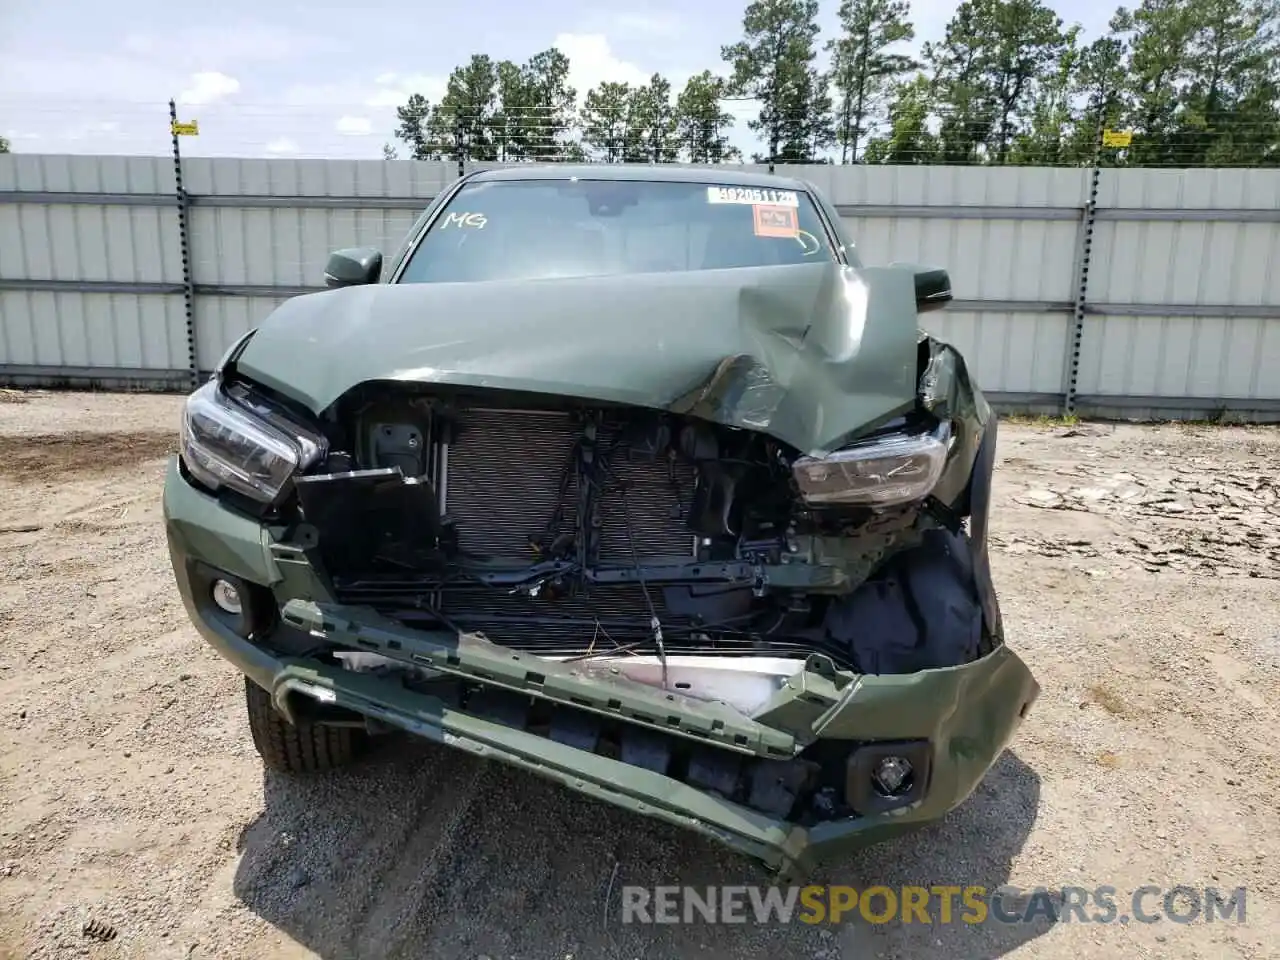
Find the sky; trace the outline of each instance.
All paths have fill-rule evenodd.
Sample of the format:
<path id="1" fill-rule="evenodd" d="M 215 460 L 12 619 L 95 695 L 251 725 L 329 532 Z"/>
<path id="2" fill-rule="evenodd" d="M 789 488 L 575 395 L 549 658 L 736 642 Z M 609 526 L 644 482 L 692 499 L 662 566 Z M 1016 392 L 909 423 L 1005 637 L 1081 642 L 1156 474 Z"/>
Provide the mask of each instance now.
<path id="1" fill-rule="evenodd" d="M 179 120 L 199 122 L 199 136 L 182 139 L 184 156 L 380 158 L 383 144 L 394 139 L 395 109 L 414 91 L 438 100 L 449 71 L 475 52 L 520 62 L 554 44 L 571 58 L 571 82 L 581 94 L 604 80 L 642 83 L 655 71 L 665 74 L 678 90 L 689 76 L 707 69 L 724 72 L 719 48 L 740 38 L 744 0 L 641 3 L 637 0 L 544 0 L 537 4 L 515 0 L 415 4 L 397 0 L 282 2 L 268 4 L 246 0 L 113 0 L 108 4 L 50 0 L 42 4 L 0 0 L 0 132 L 17 152 L 169 155 L 168 99 L 178 100 Z M 1101 33 L 1119 0 L 1051 0 L 1065 21 L 1081 23 L 1088 38 Z M 903 52 L 942 36 L 955 0 L 912 0 L 917 37 Z M 736 103 L 731 111 L 740 116 L 733 142 L 750 152 L 755 141 L 744 125 L 752 105 Z M 836 33 L 837 0 L 821 0 L 822 42 Z"/>

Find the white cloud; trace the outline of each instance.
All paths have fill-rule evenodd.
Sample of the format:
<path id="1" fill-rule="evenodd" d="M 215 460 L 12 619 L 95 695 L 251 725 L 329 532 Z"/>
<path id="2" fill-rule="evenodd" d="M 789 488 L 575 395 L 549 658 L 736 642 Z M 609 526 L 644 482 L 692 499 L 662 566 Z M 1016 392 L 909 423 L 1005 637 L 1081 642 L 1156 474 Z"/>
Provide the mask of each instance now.
<path id="1" fill-rule="evenodd" d="M 181 27 L 161 33 L 136 32 L 124 37 L 123 48 L 127 53 L 159 61 L 175 61 L 188 58 L 193 54 L 198 57 L 216 55 L 222 63 L 239 62 L 263 62 L 272 63 L 302 55 L 327 53 L 343 49 L 338 37 L 323 37 L 267 23 L 242 22 L 235 24 Z"/>
<path id="2" fill-rule="evenodd" d="M 19 55 L 0 63 L 0 95 L 17 100 L 22 98 L 35 103 L 41 98 L 69 98 L 83 104 L 84 100 L 163 104 L 181 79 L 182 74 L 171 72 L 139 58 L 107 53 L 80 57 L 56 58 L 37 55 Z"/>
<path id="3" fill-rule="evenodd" d="M 363 101 L 366 106 L 377 108 L 392 108 L 402 106 L 413 93 L 421 94 L 434 104 L 444 96 L 447 84 L 447 77 L 422 74 L 401 74 L 393 72 L 385 72 L 377 76 L 374 81 L 375 89 L 368 93 Z"/>
<path id="4" fill-rule="evenodd" d="M 10 57 L 0 58 L 0 97 L 14 101 L 0 121 L 15 131 L 41 136 L 29 148 L 55 153 L 93 152 L 166 155 L 169 151 L 168 100 L 179 100 L 179 120 L 200 120 L 201 136 L 183 142 L 184 155 L 256 155 L 375 156 L 380 138 L 339 135 L 334 127 L 340 117 L 370 117 L 372 132 L 394 129 L 394 112 L 384 119 L 360 102 L 380 89 L 369 79 L 388 65 L 383 60 L 355 67 L 357 83 L 333 71 L 330 50 L 347 48 L 349 36 L 329 29 L 328 36 L 220 15 L 215 18 L 186 18 L 196 24 L 162 31 L 141 19 L 122 18 L 115 31 L 96 27 L 84 38 L 59 35 L 54 43 L 26 42 Z M 325 96 L 309 111 L 288 101 L 281 92 L 280 76 L 326 84 Z"/>
<path id="5" fill-rule="evenodd" d="M 68 140 L 75 141 L 82 141 L 90 139 L 99 142 L 105 139 L 119 139 L 121 132 L 121 123 L 113 121 L 95 121 L 74 126 L 63 131 L 61 136 Z"/>
<path id="6" fill-rule="evenodd" d="M 308 52 L 325 50 L 330 41 L 262 24 L 245 23 L 234 26 L 181 28 L 161 33 L 136 32 L 117 37 L 94 35 L 92 49 L 81 51 L 70 36 L 65 49 L 29 45 L 0 62 L 0 95 L 27 98 L 52 97 L 73 99 L 88 113 L 112 106 L 141 115 L 144 108 L 163 104 L 179 90 L 184 104 L 206 103 L 241 89 L 236 76 L 246 76 L 237 68 L 246 64 L 268 63 L 274 66 Z M 206 70 L 192 76 L 192 60 L 209 62 L 214 57 L 220 70 Z"/>
<path id="7" fill-rule="evenodd" d="M 179 104 L 198 105 L 210 104 L 240 91 L 240 82 L 234 78 L 216 71 L 194 73 L 190 79 L 190 86 L 181 92 L 178 99 Z"/>
<path id="8" fill-rule="evenodd" d="M 340 134 L 350 136 L 366 136 L 372 132 L 372 121 L 367 117 L 343 116 L 335 123 L 335 130 Z"/>
<path id="9" fill-rule="evenodd" d="M 285 135 L 295 137 L 303 155 L 380 158 L 380 144 L 393 141 L 398 122 L 394 108 L 402 106 L 413 93 L 421 93 L 435 104 L 444 93 L 446 82 L 443 77 L 422 74 L 372 70 L 362 75 L 330 75 L 324 83 L 294 84 L 267 103 L 256 103 L 239 111 L 235 123 L 237 130 L 245 131 L 250 116 L 273 120 L 275 127 L 270 136 Z"/>
<path id="10" fill-rule="evenodd" d="M 282 156 L 295 154 L 299 152 L 299 147 L 295 141 L 286 137 L 282 137 L 271 141 L 266 145 L 265 150 L 267 154 L 274 156 Z"/>
<path id="11" fill-rule="evenodd" d="M 644 85 L 652 74 L 615 56 L 605 35 L 597 33 L 560 33 L 554 38 L 553 45 L 564 53 L 570 61 L 569 83 L 576 89 L 580 100 L 585 97 L 586 92 L 604 82 L 623 82 L 633 85 Z"/>
<path id="12" fill-rule="evenodd" d="M 630 12 L 614 14 L 611 19 L 611 26 L 619 32 L 638 36 L 657 37 L 671 37 L 680 32 L 682 25 L 680 19 L 673 15 Z"/>

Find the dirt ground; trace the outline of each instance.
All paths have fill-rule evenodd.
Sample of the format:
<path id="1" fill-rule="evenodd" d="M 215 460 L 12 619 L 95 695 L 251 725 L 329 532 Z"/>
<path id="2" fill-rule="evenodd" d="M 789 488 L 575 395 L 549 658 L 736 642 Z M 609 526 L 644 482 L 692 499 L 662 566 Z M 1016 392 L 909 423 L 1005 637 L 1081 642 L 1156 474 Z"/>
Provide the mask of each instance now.
<path id="1" fill-rule="evenodd" d="M 400 745 L 350 772 L 309 781 L 264 775 L 246 731 L 241 680 L 187 625 L 164 554 L 159 501 L 165 454 L 174 447 L 179 397 L 0 392 L 0 957 L 269 958 L 758 958 L 1215 958 L 1274 958 L 1280 938 L 1280 834 L 1275 803 L 1280 788 L 1280 434 L 1273 429 L 1005 424 L 1000 445 L 993 561 L 1009 638 L 1042 681 L 1043 694 L 1015 742 L 978 791 L 942 824 L 825 868 L 818 880 L 849 885 L 1114 886 L 1122 910 L 1141 885 L 1247 888 L 1247 921 L 1099 925 L 1041 919 L 1029 924 L 740 925 L 622 926 L 617 901 L 621 884 L 764 883 L 752 865 L 688 834 L 604 807 L 532 777 L 425 744 Z"/>

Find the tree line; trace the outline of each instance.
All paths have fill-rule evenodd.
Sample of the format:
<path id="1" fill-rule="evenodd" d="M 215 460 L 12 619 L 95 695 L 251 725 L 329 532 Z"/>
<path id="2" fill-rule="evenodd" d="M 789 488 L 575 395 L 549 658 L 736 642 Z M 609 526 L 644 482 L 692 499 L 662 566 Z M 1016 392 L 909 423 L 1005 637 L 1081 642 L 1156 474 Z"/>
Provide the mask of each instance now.
<path id="1" fill-rule="evenodd" d="M 695 74 L 678 92 L 656 72 L 644 85 L 607 81 L 586 92 L 581 104 L 568 81 L 570 60 L 554 47 L 518 64 L 477 53 L 453 71 L 437 104 L 416 93 L 399 109 L 396 137 L 416 159 L 715 163 L 743 159 L 729 140 L 735 117 L 725 107 L 732 100 L 753 100 L 756 115 L 746 123 L 763 148 L 749 158 L 755 162 L 808 163 L 824 162 L 1070 165 L 1100 161 L 1111 165 L 1275 166 L 1280 149 L 1280 0 L 1149 0 L 1116 10 L 1105 35 L 1085 43 L 1079 24 L 1068 24 L 1041 0 L 963 0 L 939 41 L 923 44 L 918 57 L 903 51 L 915 37 L 909 0 L 842 0 L 838 10 L 839 33 L 823 41 L 818 24 L 819 0 L 754 0 L 744 10 L 741 39 L 721 47 L 722 69 Z M 1098 150 L 1103 129 L 1132 132 L 1129 145 Z"/>

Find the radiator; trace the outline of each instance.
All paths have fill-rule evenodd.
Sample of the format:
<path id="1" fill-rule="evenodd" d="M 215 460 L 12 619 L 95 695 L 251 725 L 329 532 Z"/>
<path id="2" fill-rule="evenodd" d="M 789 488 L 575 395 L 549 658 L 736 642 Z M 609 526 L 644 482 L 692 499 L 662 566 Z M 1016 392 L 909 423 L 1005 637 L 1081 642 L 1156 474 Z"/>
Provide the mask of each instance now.
<path id="1" fill-rule="evenodd" d="M 564 505 L 560 532 L 575 530 L 577 486 L 571 467 L 563 499 L 560 487 L 581 429 L 566 412 L 472 409 L 461 412 L 459 433 L 448 451 L 445 503 L 456 524 L 459 549 L 476 556 L 525 558 L 530 564 L 538 559 L 529 541 L 542 538 L 559 501 Z M 486 586 L 444 591 L 440 610 L 465 629 L 483 631 L 496 642 L 547 652 L 602 648 L 650 637 L 650 601 L 666 626 L 678 627 L 664 608 L 662 589 L 650 585 L 647 598 L 640 584 L 578 585 L 576 595 L 532 597 Z M 631 565 L 634 556 L 641 562 L 663 559 L 686 561 L 695 555 L 695 540 L 677 506 L 692 495 L 694 476 L 692 465 L 678 464 L 673 471 L 666 461 L 648 461 L 617 455 L 609 461 L 626 491 L 625 502 L 618 482 L 608 484 L 597 508 L 601 523 L 599 563 Z M 605 445 L 611 436 L 603 430 L 598 440 Z"/>
<path id="2" fill-rule="evenodd" d="M 461 415 L 462 430 L 447 454 L 446 509 L 456 519 L 460 548 L 474 554 L 534 558 L 529 540 L 540 538 L 560 499 L 560 484 L 581 428 L 573 423 L 567 413 L 469 409 Z M 692 465 L 677 464 L 673 475 L 667 462 L 615 457 L 610 461 L 621 483 L 609 484 L 597 507 L 601 521 L 600 563 L 631 564 L 632 554 L 628 539 L 628 520 L 636 557 L 644 559 L 669 558 L 687 560 L 694 555 L 694 539 L 677 507 L 692 495 L 694 476 Z M 561 530 L 572 531 L 576 522 L 577 484 L 570 470 Z M 598 440 L 603 446 L 611 438 L 604 430 Z"/>

